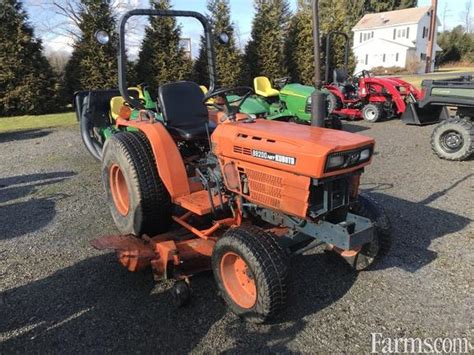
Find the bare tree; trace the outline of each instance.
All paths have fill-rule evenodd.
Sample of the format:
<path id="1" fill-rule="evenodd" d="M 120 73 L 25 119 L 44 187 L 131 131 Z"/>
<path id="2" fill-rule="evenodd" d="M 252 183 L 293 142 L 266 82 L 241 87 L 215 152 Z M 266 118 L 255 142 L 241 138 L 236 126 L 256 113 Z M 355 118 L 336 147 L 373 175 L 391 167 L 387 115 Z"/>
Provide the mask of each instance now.
<path id="1" fill-rule="evenodd" d="M 464 23 L 464 28 L 467 33 L 471 33 L 473 29 L 473 25 L 472 6 L 472 0 L 466 0 L 465 5 L 464 11 L 462 11 L 460 15 L 461 19 Z"/>
<path id="2" fill-rule="evenodd" d="M 446 30 L 446 18 L 450 16 L 447 14 L 451 11 L 450 10 L 448 7 L 448 2 L 446 2 L 443 11 L 443 32 L 447 31 Z"/>

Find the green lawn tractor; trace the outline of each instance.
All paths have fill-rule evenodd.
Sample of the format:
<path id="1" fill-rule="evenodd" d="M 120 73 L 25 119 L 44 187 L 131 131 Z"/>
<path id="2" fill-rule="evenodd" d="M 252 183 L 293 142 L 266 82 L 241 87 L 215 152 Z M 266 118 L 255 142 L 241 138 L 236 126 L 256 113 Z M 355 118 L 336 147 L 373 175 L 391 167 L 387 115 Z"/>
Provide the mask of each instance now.
<path id="1" fill-rule="evenodd" d="M 143 110 L 139 110 L 129 107 L 121 95 L 119 89 L 79 91 L 74 94 L 74 106 L 77 118 L 80 123 L 81 134 L 83 142 L 87 149 L 95 159 L 100 160 L 103 146 L 108 138 L 119 131 L 115 125 L 115 120 L 122 114 L 127 114 L 130 120 L 145 119 L 150 119 L 152 114 L 154 119 L 163 121 L 161 115 L 156 109 L 156 103 L 152 98 L 146 86 L 142 84 L 135 87 L 128 87 L 128 94 L 141 102 L 144 108 Z M 125 113 L 120 111 L 125 109 L 130 111 Z M 133 128 L 127 128 L 127 130 L 133 130 Z"/>

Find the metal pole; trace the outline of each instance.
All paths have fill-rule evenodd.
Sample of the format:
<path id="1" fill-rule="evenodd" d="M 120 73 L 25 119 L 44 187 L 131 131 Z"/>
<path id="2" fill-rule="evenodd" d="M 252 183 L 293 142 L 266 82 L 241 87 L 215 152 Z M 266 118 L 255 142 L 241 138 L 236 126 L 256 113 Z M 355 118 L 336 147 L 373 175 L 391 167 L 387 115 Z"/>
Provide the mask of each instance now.
<path id="1" fill-rule="evenodd" d="M 319 16 L 319 0 L 313 0 L 312 3 L 313 44 L 314 48 L 314 85 L 315 89 L 311 96 L 312 101 L 311 104 L 311 126 L 325 127 L 326 109 L 326 95 L 321 92 L 322 86 L 320 64 L 320 39 Z"/>
<path id="2" fill-rule="evenodd" d="M 430 24 L 429 36 L 428 40 L 426 58 L 426 62 L 425 73 L 430 73 L 431 71 L 431 66 L 433 58 L 432 59 L 435 38 L 437 29 L 437 11 L 438 1 L 436 0 L 432 0 L 432 4 Z"/>

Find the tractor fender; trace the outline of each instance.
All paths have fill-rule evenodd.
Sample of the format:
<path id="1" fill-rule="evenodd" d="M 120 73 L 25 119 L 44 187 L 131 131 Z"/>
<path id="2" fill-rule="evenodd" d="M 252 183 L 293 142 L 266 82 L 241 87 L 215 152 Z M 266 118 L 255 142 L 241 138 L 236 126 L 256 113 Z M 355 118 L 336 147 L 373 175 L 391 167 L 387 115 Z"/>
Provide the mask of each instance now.
<path id="1" fill-rule="evenodd" d="M 190 194 L 190 188 L 184 162 L 175 142 L 164 126 L 160 123 L 139 122 L 133 123 L 130 121 L 125 121 L 127 126 L 132 126 L 138 129 L 145 134 L 151 146 L 159 175 L 168 191 L 172 200 L 178 197 Z"/>

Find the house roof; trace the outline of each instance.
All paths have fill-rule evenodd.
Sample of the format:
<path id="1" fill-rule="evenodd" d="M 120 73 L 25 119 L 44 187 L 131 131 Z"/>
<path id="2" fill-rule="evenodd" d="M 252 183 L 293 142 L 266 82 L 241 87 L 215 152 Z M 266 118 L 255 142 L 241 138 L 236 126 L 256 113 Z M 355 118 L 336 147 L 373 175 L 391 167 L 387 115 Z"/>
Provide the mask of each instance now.
<path id="1" fill-rule="evenodd" d="M 431 6 L 423 6 L 425 7 L 420 7 L 384 12 L 375 13 L 371 14 L 366 14 L 353 28 L 353 30 L 359 30 L 394 26 L 404 24 L 413 23 L 417 23 L 425 14 L 431 10 Z"/>

